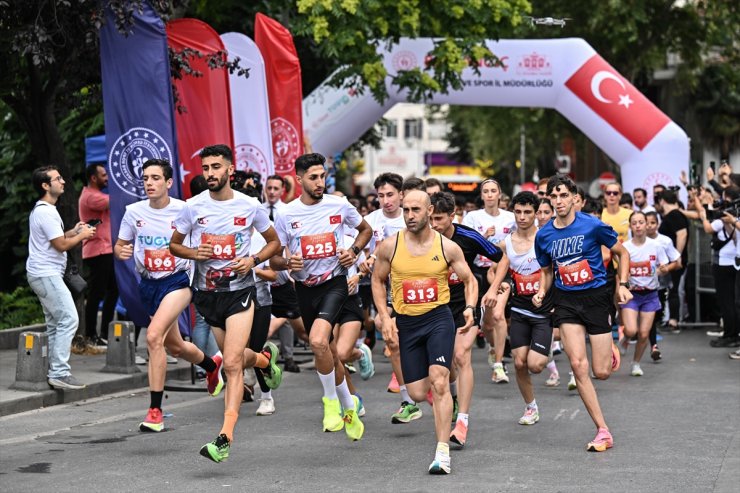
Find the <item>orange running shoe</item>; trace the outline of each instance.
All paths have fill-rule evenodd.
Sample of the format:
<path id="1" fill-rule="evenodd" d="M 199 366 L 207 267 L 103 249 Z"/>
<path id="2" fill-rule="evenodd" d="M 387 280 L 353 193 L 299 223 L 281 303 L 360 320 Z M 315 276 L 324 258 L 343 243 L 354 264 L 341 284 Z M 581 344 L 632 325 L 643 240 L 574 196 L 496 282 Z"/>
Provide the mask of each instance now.
<path id="1" fill-rule="evenodd" d="M 592 441 L 587 444 L 587 451 L 602 452 L 613 447 L 613 438 L 610 432 L 607 428 L 599 428 L 598 432 L 596 436 Z"/>
<path id="2" fill-rule="evenodd" d="M 466 440 L 468 428 L 462 421 L 458 420 L 455 425 L 455 427 L 452 431 L 450 437 L 450 441 L 460 446 L 461 448 L 464 447 Z"/>
<path id="3" fill-rule="evenodd" d="M 390 381 L 387 387 L 387 392 L 392 393 L 398 393 L 400 392 L 400 388 L 399 383 L 395 374 L 396 373 L 393 373 Z"/>

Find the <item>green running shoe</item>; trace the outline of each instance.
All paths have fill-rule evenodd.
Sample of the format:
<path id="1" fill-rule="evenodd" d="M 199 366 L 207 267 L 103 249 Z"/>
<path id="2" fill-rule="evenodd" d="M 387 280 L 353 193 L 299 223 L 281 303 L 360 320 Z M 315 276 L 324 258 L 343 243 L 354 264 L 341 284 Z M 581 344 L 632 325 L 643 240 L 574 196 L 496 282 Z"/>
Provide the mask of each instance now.
<path id="1" fill-rule="evenodd" d="M 221 434 L 211 442 L 203 446 L 200 450 L 200 455 L 209 459 L 217 463 L 222 462 L 228 459 L 230 447 L 229 441 L 225 434 Z"/>
<path id="2" fill-rule="evenodd" d="M 403 401 L 398 411 L 392 415 L 392 423 L 396 424 L 407 423 L 414 420 L 421 418 L 423 414 L 421 410 L 417 405 L 409 403 L 410 402 Z"/>
<path id="3" fill-rule="evenodd" d="M 362 438 L 364 431 L 364 425 L 358 415 L 360 404 L 358 397 L 353 395 L 352 397 L 354 402 L 354 409 L 346 410 L 343 417 L 344 427 L 348 438 L 352 441 L 357 441 Z"/>
<path id="4" fill-rule="evenodd" d="M 323 432 L 336 432 L 342 430 L 344 423 L 340 403 L 338 399 L 329 399 L 326 397 L 322 397 L 323 407 L 324 407 L 323 428 Z"/>
<path id="5" fill-rule="evenodd" d="M 280 386 L 282 379 L 282 369 L 277 365 L 277 361 L 279 353 L 277 346 L 273 343 L 268 341 L 263 348 L 263 354 L 269 357 L 269 364 L 267 368 L 261 369 L 264 376 L 265 382 L 270 389 L 276 389 Z"/>
<path id="6" fill-rule="evenodd" d="M 457 413 L 460 412 L 460 404 L 457 403 L 457 396 L 452 396 L 452 424 L 457 423 Z"/>

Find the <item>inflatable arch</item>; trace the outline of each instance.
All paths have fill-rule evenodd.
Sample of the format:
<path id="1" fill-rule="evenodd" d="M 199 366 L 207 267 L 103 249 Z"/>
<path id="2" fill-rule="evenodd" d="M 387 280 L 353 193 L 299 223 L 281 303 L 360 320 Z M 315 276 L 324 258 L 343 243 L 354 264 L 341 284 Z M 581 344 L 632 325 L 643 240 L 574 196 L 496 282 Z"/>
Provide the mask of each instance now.
<path id="1" fill-rule="evenodd" d="M 652 194 L 652 184 L 662 183 L 667 186 L 678 184 L 679 171 L 689 169 L 689 140 L 684 132 L 612 67 L 583 39 L 548 39 L 542 40 L 511 40 L 489 41 L 487 46 L 501 62 L 493 65 L 480 63 L 480 77 L 468 68 L 463 74 L 463 89 L 436 95 L 427 103 L 480 106 L 539 107 L 556 109 L 582 131 L 613 160 L 620 165 L 625 192 L 640 186 Z M 405 95 L 388 82 L 389 99 L 381 106 L 367 90 L 361 95 L 351 89 L 331 87 L 324 83 L 311 93 L 303 102 L 303 117 L 304 131 L 315 151 L 328 155 L 343 151 L 379 120 L 386 111 L 395 104 L 406 100 Z M 432 39 L 401 39 L 399 43 L 383 53 L 383 62 L 389 74 L 424 66 L 433 44 Z"/>

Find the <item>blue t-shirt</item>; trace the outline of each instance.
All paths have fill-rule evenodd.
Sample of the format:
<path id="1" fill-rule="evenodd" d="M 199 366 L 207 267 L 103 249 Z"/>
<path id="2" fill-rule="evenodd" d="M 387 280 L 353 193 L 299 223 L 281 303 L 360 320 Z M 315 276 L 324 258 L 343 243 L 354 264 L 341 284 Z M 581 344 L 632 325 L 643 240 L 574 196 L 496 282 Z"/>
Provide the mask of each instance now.
<path id="1" fill-rule="evenodd" d="M 554 264 L 554 286 L 558 289 L 566 291 L 578 291 L 600 287 L 606 284 L 607 277 L 601 251 L 601 245 L 611 248 L 617 241 L 617 234 L 613 228 L 600 220 L 588 214 L 577 212 L 573 223 L 562 229 L 554 227 L 554 220 L 549 222 L 537 232 L 535 240 L 535 252 L 540 267 L 547 267 Z"/>

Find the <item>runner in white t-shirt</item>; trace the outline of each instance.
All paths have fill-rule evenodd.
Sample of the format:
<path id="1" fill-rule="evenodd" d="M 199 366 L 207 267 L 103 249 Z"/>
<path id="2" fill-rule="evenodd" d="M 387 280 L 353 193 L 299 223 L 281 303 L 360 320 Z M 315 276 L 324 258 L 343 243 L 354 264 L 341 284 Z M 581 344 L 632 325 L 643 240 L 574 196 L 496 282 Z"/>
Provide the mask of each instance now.
<path id="1" fill-rule="evenodd" d="M 658 276 L 666 274 L 678 264 L 669 262 L 664 249 L 657 241 L 647 237 L 646 215 L 642 212 L 637 211 L 632 213 L 629 219 L 632 238 L 622 244 L 630 254 L 629 279 L 630 291 L 634 297 L 621 307 L 621 319 L 624 326 L 624 336 L 619 344 L 622 354 L 626 352 L 630 338 L 637 334 L 638 338 L 631 368 L 631 376 L 642 376 L 643 372 L 640 366 L 640 360 L 648 344 L 649 334 L 652 327 L 656 312 L 661 308 L 657 290 L 659 286 Z"/>
<path id="2" fill-rule="evenodd" d="M 344 198 L 324 194 L 326 177 L 325 158 L 319 154 L 306 154 L 296 159 L 295 165 L 298 181 L 302 187 L 301 197 L 293 201 L 280 211 L 275 224 L 280 241 L 285 251 L 285 256 L 271 259 L 271 267 L 275 270 L 291 270 L 296 283 L 300 311 L 315 358 L 315 364 L 324 392 L 324 412 L 323 431 L 340 431 L 343 427 L 351 440 L 360 440 L 364 431 L 364 426 L 357 415 L 360 401 L 351 395 L 344 377 L 344 368 L 339 359 L 335 343 L 332 339 L 332 329 L 348 296 L 347 271 L 370 239 L 373 232 L 354 207 Z M 345 250 L 342 241 L 346 228 L 357 228 L 358 234 L 351 247 Z"/>
<path id="3" fill-rule="evenodd" d="M 280 244 L 266 213 L 257 200 L 231 189 L 229 177 L 234 171 L 233 152 L 227 145 L 205 146 L 200 153 L 203 175 L 208 183 L 208 190 L 188 200 L 175 221 L 176 228 L 170 241 L 170 250 L 175 256 L 196 260 L 196 269 L 194 301 L 198 310 L 211 327 L 224 359 L 224 369 L 227 379 L 223 427 L 216 439 L 200 448 L 201 455 L 218 463 L 227 459 L 244 391 L 243 369 L 252 367 L 259 368 L 271 388 L 278 388 L 283 373 L 276 363 L 278 352 L 277 347 L 269 341 L 259 353 L 247 348 L 253 323 L 255 288 L 251 269 L 279 252 Z M 266 245 L 255 255 L 250 255 L 251 234 L 254 227 L 266 239 Z M 185 246 L 184 241 L 189 234 L 191 247 Z"/>
<path id="4" fill-rule="evenodd" d="M 496 244 L 500 242 L 508 235 L 516 229 L 516 221 L 512 212 L 499 209 L 499 200 L 501 196 L 501 186 L 495 179 L 486 179 L 481 183 L 480 192 L 485 208 L 467 213 L 463 220 L 463 224 L 474 229 L 487 238 L 489 242 Z M 508 291 L 498 294 L 494 308 L 484 310 L 481 327 L 489 343 L 489 363 L 493 371 L 491 379 L 495 383 L 508 383 L 509 379 L 504 370 L 503 363 L 503 357 L 507 334 L 507 325 L 505 315 L 505 310 L 509 295 Z M 474 274 L 478 280 L 479 286 L 479 307 L 482 296 L 487 292 L 494 274 L 488 272 L 493 265 L 490 260 L 479 255 L 475 261 Z"/>
<path id="5" fill-rule="evenodd" d="M 143 165 L 143 184 L 148 199 L 127 206 L 120 227 L 117 241 L 113 250 L 118 259 L 124 261 L 134 258 L 136 270 L 141 278 L 139 285 L 140 297 L 151 319 L 146 331 L 149 362 L 148 376 L 150 392 L 150 406 L 146 417 L 139 427 L 142 432 L 159 432 L 163 430 L 162 402 L 166 373 L 166 347 L 170 354 L 202 367 L 207 373 L 208 392 L 214 396 L 219 394 L 223 386 L 222 368 L 223 360 L 220 352 L 212 357 L 207 356 L 194 344 L 183 340 L 179 330 L 177 318 L 189 305 L 191 300 L 190 278 L 191 262 L 186 259 L 174 257 L 169 250 L 170 239 L 175 226 L 175 220 L 186 203 L 167 195 L 173 183 L 173 168 L 167 160 L 151 159 Z"/>

